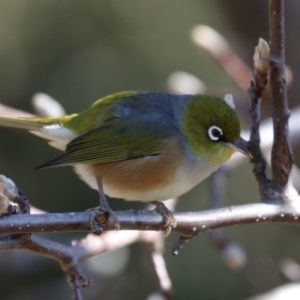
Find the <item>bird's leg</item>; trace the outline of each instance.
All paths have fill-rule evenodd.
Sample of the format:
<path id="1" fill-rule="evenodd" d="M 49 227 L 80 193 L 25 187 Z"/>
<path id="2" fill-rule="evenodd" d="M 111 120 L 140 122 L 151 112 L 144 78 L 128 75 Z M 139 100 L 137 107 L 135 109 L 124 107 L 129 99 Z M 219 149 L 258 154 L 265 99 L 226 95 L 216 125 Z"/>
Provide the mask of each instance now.
<path id="1" fill-rule="evenodd" d="M 173 214 L 165 205 L 165 204 L 159 201 L 152 201 L 151 203 L 156 206 L 155 211 L 157 211 L 163 215 L 164 221 L 165 222 L 164 227 L 166 227 L 165 235 L 164 235 L 165 237 L 169 235 L 173 227 L 174 229 L 177 225 L 177 222 Z"/>
<path id="2" fill-rule="evenodd" d="M 101 181 L 97 181 L 99 196 L 99 200 L 100 204 L 99 209 L 105 211 L 107 211 L 111 212 L 112 210 L 109 205 L 105 195 L 104 193 L 103 186 Z"/>
<path id="3" fill-rule="evenodd" d="M 99 196 L 99 200 L 100 204 L 99 207 L 97 207 L 98 210 L 105 211 L 109 212 L 109 214 L 113 221 L 114 226 L 118 231 L 120 228 L 120 224 L 119 226 L 118 220 L 115 214 L 109 205 L 105 195 L 104 193 L 103 186 L 101 181 L 97 180 Z"/>

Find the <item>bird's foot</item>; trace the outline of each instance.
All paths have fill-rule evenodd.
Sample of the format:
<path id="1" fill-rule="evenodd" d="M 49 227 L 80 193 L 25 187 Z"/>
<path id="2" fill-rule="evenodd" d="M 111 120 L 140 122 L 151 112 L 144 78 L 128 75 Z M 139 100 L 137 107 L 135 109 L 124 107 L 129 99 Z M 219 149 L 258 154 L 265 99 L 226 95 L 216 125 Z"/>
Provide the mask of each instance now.
<path id="1" fill-rule="evenodd" d="M 108 222 L 113 224 L 113 226 L 116 230 L 120 230 L 120 225 L 118 221 L 118 219 L 116 215 L 112 209 L 109 206 L 104 208 L 105 207 L 99 206 L 94 208 L 88 209 L 88 211 L 90 211 L 95 210 L 107 213 L 109 214 L 108 218 Z"/>
<path id="2" fill-rule="evenodd" d="M 156 206 L 155 211 L 161 213 L 164 219 L 164 227 L 166 228 L 165 231 L 164 237 L 166 237 L 170 234 L 171 230 L 177 226 L 177 222 L 173 214 L 165 205 L 165 204 L 159 201 L 152 201 L 151 203 L 155 205 Z"/>

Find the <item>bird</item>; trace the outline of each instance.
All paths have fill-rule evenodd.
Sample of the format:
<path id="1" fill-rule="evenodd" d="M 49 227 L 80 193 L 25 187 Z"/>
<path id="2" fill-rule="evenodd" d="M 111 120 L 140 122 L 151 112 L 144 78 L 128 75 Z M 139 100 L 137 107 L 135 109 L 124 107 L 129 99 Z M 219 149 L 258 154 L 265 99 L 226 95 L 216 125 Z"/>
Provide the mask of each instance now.
<path id="1" fill-rule="evenodd" d="M 150 202 L 155 205 L 157 210 L 163 214 L 167 233 L 176 226 L 176 221 L 171 211 L 161 202 L 171 198 L 176 198 L 186 193 L 215 171 L 231 157 L 234 152 L 239 152 L 251 158 L 251 153 L 247 150 L 246 143 L 240 136 L 241 128 L 238 116 L 231 102 L 214 96 L 198 94 L 192 95 L 178 95 L 163 93 L 132 91 L 124 91 L 102 97 L 81 113 L 49 118 L 35 117 L 16 117 L 0 116 L 0 126 L 24 129 L 48 141 L 49 145 L 62 151 L 61 155 L 40 165 L 35 169 L 40 169 L 59 166 L 73 166 L 75 171 L 90 187 L 99 191 L 100 205 L 101 209 L 112 212 L 106 200 L 106 196 L 132 201 Z"/>

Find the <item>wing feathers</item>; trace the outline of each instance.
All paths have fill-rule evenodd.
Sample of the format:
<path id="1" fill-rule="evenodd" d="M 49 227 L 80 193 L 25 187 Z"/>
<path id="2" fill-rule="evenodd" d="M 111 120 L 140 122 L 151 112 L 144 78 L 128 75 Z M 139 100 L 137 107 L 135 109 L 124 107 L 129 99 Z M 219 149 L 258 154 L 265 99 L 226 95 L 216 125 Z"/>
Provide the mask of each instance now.
<path id="1" fill-rule="evenodd" d="M 102 99 L 89 110 L 82 114 L 65 123 L 66 126 L 72 128 L 81 124 L 82 125 L 78 131 L 85 133 L 77 137 L 67 144 L 64 154 L 38 167 L 39 169 L 59 165 L 64 165 L 80 163 L 85 164 L 92 164 L 112 162 L 151 156 L 160 154 L 165 140 L 179 138 L 181 134 L 177 121 L 173 115 L 172 105 L 170 105 L 172 99 L 168 95 L 145 93 L 126 95 L 123 99 L 112 100 L 110 99 Z M 98 125 L 91 130 L 86 131 L 87 117 L 93 123 Z"/>

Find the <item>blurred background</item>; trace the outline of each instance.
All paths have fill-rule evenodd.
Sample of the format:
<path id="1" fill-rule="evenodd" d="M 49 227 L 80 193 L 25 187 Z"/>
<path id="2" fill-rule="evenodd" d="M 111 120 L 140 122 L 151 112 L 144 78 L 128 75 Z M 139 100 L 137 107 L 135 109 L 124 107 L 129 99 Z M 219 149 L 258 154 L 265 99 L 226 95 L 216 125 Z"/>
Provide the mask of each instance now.
<path id="1" fill-rule="evenodd" d="M 246 85 L 239 84 L 227 74 L 216 60 L 196 46 L 191 37 L 192 30 L 196 25 L 203 24 L 211 26 L 225 37 L 232 49 L 251 69 L 253 53 L 259 37 L 268 38 L 268 2 L 259 0 L 246 1 L 234 0 L 159 0 L 145 1 L 131 0 L 81 1 L 1 0 L 0 5 L 0 103 L 34 113 L 31 103 L 32 95 L 38 92 L 47 93 L 60 102 L 68 113 L 80 112 L 102 96 L 124 90 L 138 90 L 168 92 L 177 92 L 174 72 L 185 72 L 195 76 L 195 90 L 200 89 L 197 77 L 203 82 L 207 93 L 222 96 L 226 93 L 233 93 L 244 128 L 249 126 L 247 93 L 242 87 L 250 84 L 250 77 L 246 74 Z M 174 299 L 246 299 L 291 281 L 298 281 L 300 277 L 297 263 L 300 259 L 300 227 L 280 225 L 254 225 L 229 228 L 225 230 L 230 239 L 240 244 L 247 253 L 247 262 L 243 268 L 233 269 L 227 266 L 220 252 L 210 242 L 209 235 L 205 234 L 190 241 L 177 257 L 171 256 L 171 249 L 178 236 L 173 233 L 166 239 L 165 258 L 174 288 Z M 30 199 L 32 205 L 50 212 L 82 211 L 97 205 L 98 195 L 80 180 L 70 168 L 64 168 L 34 171 L 34 167 L 56 156 L 58 152 L 43 141 L 27 133 L 0 127 L 0 173 L 12 178 Z M 94 286 L 83 291 L 85 299 L 145 299 L 157 289 L 157 282 L 143 245 L 136 244 L 101 256 L 84 263 L 85 272 L 94 279 Z M 64 275 L 56 262 L 22 252 L 0 253 L 0 298 L 4 300 L 27 299 L 69 299 L 70 291 Z M 299 106 L 300 38 L 300 1 L 286 1 L 286 62 L 290 69 L 291 83 L 288 90 L 290 107 Z M 226 205 L 231 205 L 254 202 L 259 200 L 256 182 L 251 172 L 251 166 L 248 162 L 231 172 L 226 187 Z M 182 211 L 198 210 L 210 207 L 208 180 L 181 198 L 176 209 Z M 67 244 L 84 236 L 77 234 L 48 235 L 47 237 Z M 119 210 L 142 206 L 138 204 L 111 200 L 111 207 Z M 289 277 L 284 274 L 282 266 L 288 259 L 295 268 L 296 275 Z M 262 116 L 269 117 L 271 111 L 270 98 L 265 94 Z M 299 163 L 299 145 L 294 144 L 295 161 Z M 231 71 L 238 72 L 233 65 Z"/>

